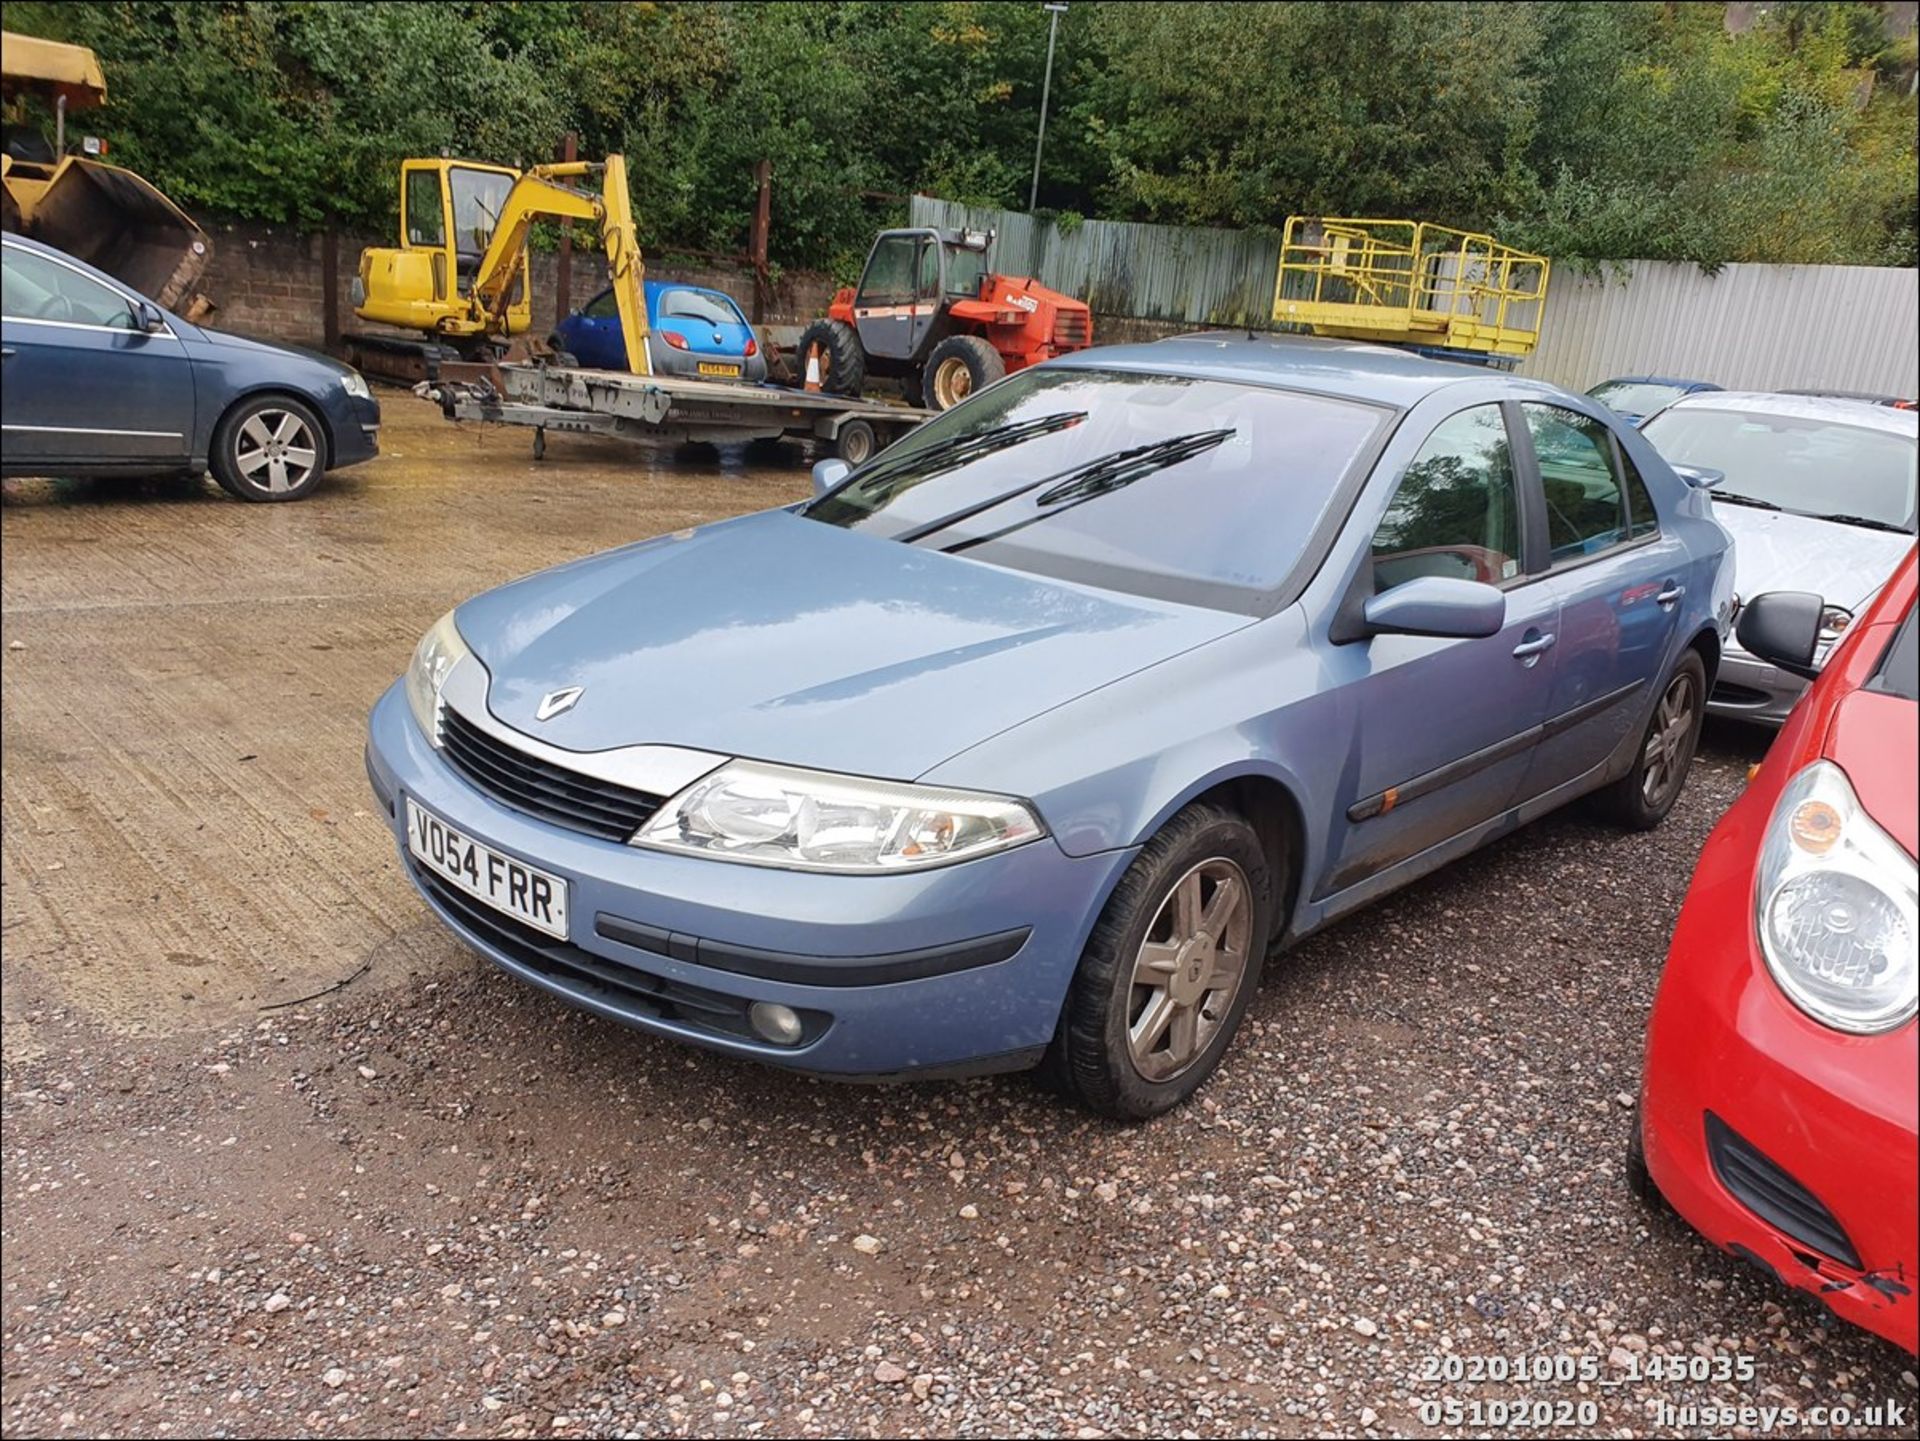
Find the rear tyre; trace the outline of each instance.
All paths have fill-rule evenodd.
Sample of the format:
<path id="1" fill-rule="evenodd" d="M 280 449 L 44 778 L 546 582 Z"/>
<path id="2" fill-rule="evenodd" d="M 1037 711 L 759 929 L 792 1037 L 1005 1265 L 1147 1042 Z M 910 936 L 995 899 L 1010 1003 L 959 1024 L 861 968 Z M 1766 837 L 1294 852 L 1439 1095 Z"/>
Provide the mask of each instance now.
<path id="1" fill-rule="evenodd" d="M 840 427 L 835 440 L 835 455 L 855 468 L 866 462 L 875 452 L 879 445 L 873 426 L 867 421 L 855 419 L 847 421 Z"/>
<path id="2" fill-rule="evenodd" d="M 969 335 L 954 335 L 940 342 L 929 357 L 924 373 L 923 400 L 931 408 L 938 411 L 950 409 L 981 389 L 1004 377 L 1006 370 L 1003 357 L 984 339 Z"/>
<path id="3" fill-rule="evenodd" d="M 1689 648 L 1668 678 L 1640 743 L 1632 768 L 1618 781 L 1595 794 L 1595 807 L 1603 817 L 1626 830 L 1649 830 L 1659 825 L 1676 803 L 1690 768 L 1704 716 L 1706 694 L 1705 667 L 1697 651 Z"/>
<path id="4" fill-rule="evenodd" d="M 235 405 L 217 424 L 211 440 L 209 464 L 217 482 L 234 497 L 251 502 L 295 501 L 309 495 L 324 476 L 329 458 L 325 430 L 312 409 L 303 402 L 282 394 L 251 397 Z"/>
<path id="5" fill-rule="evenodd" d="M 1257 834 L 1241 816 L 1220 807 L 1197 803 L 1180 812 L 1143 848 L 1120 881 L 1088 940 L 1044 1066 L 1057 1086 L 1089 1109 L 1112 1119 L 1134 1121 L 1160 1114 L 1187 1098 L 1216 1070 L 1259 983 L 1273 908 L 1273 878 Z"/>
<path id="6" fill-rule="evenodd" d="M 798 383 L 804 386 L 811 384 L 815 375 L 820 388 L 832 394 L 857 395 L 863 391 L 866 378 L 865 356 L 856 331 L 850 326 L 837 320 L 823 319 L 811 323 L 802 333 L 796 345 L 795 362 Z"/>

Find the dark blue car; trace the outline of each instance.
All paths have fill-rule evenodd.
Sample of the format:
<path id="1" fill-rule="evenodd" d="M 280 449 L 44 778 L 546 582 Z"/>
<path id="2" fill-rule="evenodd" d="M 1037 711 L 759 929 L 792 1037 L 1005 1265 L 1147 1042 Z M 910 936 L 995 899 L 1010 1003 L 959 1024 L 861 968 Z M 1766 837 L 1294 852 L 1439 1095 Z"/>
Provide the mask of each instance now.
<path id="1" fill-rule="evenodd" d="M 767 365 L 750 323 L 730 296 L 718 290 L 662 280 L 647 280 L 644 285 L 649 331 L 649 354 L 655 374 L 760 382 L 767 378 Z M 612 290 L 604 290 L 559 323 L 550 342 L 554 349 L 570 354 L 584 367 L 619 370 L 627 369 L 622 328 Z"/>
<path id="2" fill-rule="evenodd" d="M 211 472 L 224 489 L 244 501 L 282 501 L 306 497 L 326 472 L 376 455 L 380 410 L 359 373 L 329 358 L 196 327 L 105 274 L 51 247 L 7 233 L 0 298 L 0 354 L 4 359 L 4 403 L 0 469 L 7 475 L 119 476 Z"/>
<path id="3" fill-rule="evenodd" d="M 1587 390 L 1589 396 L 1607 406 L 1630 424 L 1637 427 L 1652 415 L 1685 395 L 1722 390 L 1721 386 L 1712 382 L 1656 376 L 1630 376 L 1610 379 Z"/>

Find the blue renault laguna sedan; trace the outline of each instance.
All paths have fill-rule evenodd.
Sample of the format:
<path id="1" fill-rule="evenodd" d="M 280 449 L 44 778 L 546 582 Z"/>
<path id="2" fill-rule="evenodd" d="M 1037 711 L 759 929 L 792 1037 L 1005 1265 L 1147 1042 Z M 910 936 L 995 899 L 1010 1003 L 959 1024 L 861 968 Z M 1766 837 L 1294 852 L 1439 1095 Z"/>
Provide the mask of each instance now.
<path id="1" fill-rule="evenodd" d="M 1270 952 L 1578 796 L 1630 828 L 1657 825 L 1682 789 L 1730 611 L 1728 541 L 1707 500 L 1597 403 L 1547 385 L 1362 345 L 1206 335 L 1079 354 L 1010 376 L 853 471 L 823 460 L 811 502 L 662 536 L 521 580 L 466 602 L 434 625 L 372 715 L 367 767 L 411 879 L 458 935 L 514 975 L 605 1016 L 721 1051 L 839 1076 L 954 1074 L 1045 1065 L 1071 1094 L 1104 1115 L 1139 1119 L 1177 1104 L 1220 1064 Z"/>

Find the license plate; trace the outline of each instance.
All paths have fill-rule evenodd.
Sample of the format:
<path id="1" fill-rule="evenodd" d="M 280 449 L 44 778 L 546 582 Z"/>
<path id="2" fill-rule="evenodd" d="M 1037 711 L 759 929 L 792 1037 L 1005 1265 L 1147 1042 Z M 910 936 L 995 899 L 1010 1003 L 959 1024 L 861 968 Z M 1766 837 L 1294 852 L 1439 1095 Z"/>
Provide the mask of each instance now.
<path id="1" fill-rule="evenodd" d="M 726 377 L 739 377 L 741 373 L 741 367 L 737 365 L 701 362 L 697 366 L 697 374 Z"/>
<path id="2" fill-rule="evenodd" d="M 436 875 L 481 902 L 559 940 L 568 938 L 567 914 L 568 888 L 566 880 L 546 873 L 473 840 L 408 798 L 406 802 L 409 852 Z"/>

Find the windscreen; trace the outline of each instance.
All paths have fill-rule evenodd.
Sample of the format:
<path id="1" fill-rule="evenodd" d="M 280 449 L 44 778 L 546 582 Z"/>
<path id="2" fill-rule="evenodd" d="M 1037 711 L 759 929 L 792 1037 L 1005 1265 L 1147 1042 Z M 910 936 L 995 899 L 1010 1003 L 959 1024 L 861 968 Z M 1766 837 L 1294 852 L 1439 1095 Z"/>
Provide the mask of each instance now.
<path id="1" fill-rule="evenodd" d="M 1588 393 L 1621 415 L 1646 416 L 1666 405 L 1686 392 L 1681 386 L 1648 382 L 1620 381 L 1610 382 L 1596 387 Z"/>
<path id="2" fill-rule="evenodd" d="M 478 256 L 484 253 L 498 222 L 504 203 L 514 184 L 513 177 L 493 172 L 456 167 L 449 172 L 454 217 L 456 249 L 461 254 Z"/>
<path id="3" fill-rule="evenodd" d="M 1913 532 L 1916 516 L 1916 437 L 1819 418 L 1689 405 L 1669 409 L 1649 422 L 1643 433 L 1670 462 L 1722 470 L 1726 478 L 1712 489 L 1716 500 L 1752 504 L 1807 515 Z"/>
<path id="4" fill-rule="evenodd" d="M 811 519 L 1001 565 L 1118 590 L 1254 613 L 1289 575 L 1339 487 L 1391 412 L 1366 404 L 1209 378 L 1076 368 L 1022 371 L 913 432 L 804 510 Z"/>

